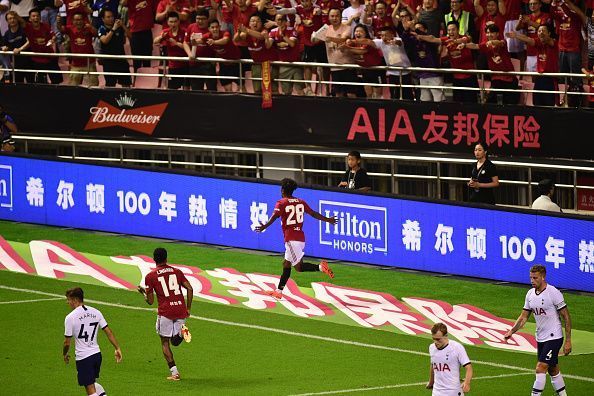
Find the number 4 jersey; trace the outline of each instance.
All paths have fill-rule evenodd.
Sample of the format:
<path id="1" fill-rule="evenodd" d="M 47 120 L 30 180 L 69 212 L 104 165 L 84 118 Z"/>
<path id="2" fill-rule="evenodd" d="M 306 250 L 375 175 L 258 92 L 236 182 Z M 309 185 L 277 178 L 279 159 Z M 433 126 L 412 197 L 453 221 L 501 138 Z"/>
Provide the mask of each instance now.
<path id="1" fill-rule="evenodd" d="M 108 326 L 100 310 L 82 304 L 65 317 L 65 337 L 75 337 L 75 359 L 78 361 L 100 352 L 100 349 L 97 341 L 99 329 L 103 329 Z"/>
<path id="2" fill-rule="evenodd" d="M 282 228 L 285 242 L 292 241 L 298 241 L 305 242 L 305 236 L 303 230 L 304 213 L 312 215 L 313 211 L 306 202 L 298 198 L 283 198 L 276 202 L 274 210 L 281 218 L 282 222 Z"/>
<path id="3" fill-rule="evenodd" d="M 181 290 L 182 284 L 187 281 L 186 277 L 179 269 L 171 267 L 167 265 L 162 265 L 155 268 L 145 277 L 146 291 L 148 293 L 152 291 L 156 294 L 158 302 L 158 314 L 172 320 L 183 319 L 187 317 L 188 313 L 185 301 L 184 296 Z"/>

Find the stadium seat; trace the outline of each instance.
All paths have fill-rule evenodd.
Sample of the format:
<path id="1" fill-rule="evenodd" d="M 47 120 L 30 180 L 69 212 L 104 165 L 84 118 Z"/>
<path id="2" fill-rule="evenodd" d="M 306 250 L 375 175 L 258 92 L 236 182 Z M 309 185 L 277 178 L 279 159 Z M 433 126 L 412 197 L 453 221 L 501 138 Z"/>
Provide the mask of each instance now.
<path id="1" fill-rule="evenodd" d="M 160 88 L 160 76 L 146 76 L 141 74 L 159 74 L 160 72 L 159 68 L 155 67 L 151 67 L 149 68 L 139 68 L 138 71 L 139 75 L 135 76 L 134 87 L 137 88 L 151 89 Z"/>

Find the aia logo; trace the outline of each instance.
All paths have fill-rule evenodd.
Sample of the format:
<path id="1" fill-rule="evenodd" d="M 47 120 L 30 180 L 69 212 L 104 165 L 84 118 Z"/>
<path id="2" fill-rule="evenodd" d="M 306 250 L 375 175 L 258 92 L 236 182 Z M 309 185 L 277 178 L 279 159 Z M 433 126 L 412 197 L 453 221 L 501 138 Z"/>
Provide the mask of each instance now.
<path id="1" fill-rule="evenodd" d="M 139 132 L 148 135 L 152 135 L 155 129 L 168 105 L 168 103 L 164 103 L 153 105 L 135 108 L 136 100 L 125 93 L 115 100 L 119 108 L 99 99 L 98 105 L 89 109 L 91 117 L 83 130 L 88 130 L 118 126 Z"/>
<path id="2" fill-rule="evenodd" d="M 449 371 L 451 372 L 449 365 L 446 363 L 433 363 L 433 370 L 436 371 L 440 372 Z"/>
<path id="3" fill-rule="evenodd" d="M 545 315 L 546 317 L 546 310 L 545 312 L 544 308 L 534 308 L 533 311 L 534 315 Z"/>

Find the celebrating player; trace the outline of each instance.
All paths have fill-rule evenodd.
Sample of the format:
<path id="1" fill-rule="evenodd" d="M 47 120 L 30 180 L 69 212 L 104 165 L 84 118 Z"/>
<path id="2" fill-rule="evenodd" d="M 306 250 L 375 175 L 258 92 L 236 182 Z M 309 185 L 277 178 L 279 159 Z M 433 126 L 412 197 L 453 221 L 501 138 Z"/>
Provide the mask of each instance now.
<path id="1" fill-rule="evenodd" d="M 115 337 L 100 311 L 84 304 L 84 292 L 79 286 L 66 291 L 67 302 L 73 310 L 65 317 L 65 338 L 63 348 L 63 360 L 68 365 L 70 357 L 68 353 L 71 345 L 71 338 L 75 335 L 75 356 L 78 375 L 78 382 L 80 386 L 84 386 L 87 395 L 96 396 L 106 395 L 104 388 L 96 381 L 99 377 L 102 357 L 97 340 L 98 336 L 97 327 L 102 329 L 115 349 L 115 359 L 118 364 L 122 359 L 122 353 Z"/>
<path id="2" fill-rule="evenodd" d="M 146 302 L 151 306 L 154 301 L 154 293 L 156 293 L 158 302 L 158 314 L 156 324 L 156 330 L 160 337 L 164 357 L 168 364 L 171 375 L 166 378 L 175 381 L 180 380 L 180 375 L 176 365 L 170 345 L 178 346 L 184 339 L 187 343 L 191 341 L 191 335 L 185 323 L 190 312 L 193 296 L 193 289 L 183 273 L 178 269 L 167 265 L 167 251 L 163 248 L 155 248 L 153 255 L 156 266 L 145 278 L 146 289 L 141 286 L 138 287 L 139 292 L 144 295 Z M 187 305 L 184 299 L 180 286 L 185 288 L 187 292 Z"/>
<path id="3" fill-rule="evenodd" d="M 432 396 L 458 396 L 470 391 L 470 384 L 473 374 L 473 368 L 464 347 L 456 341 L 448 340 L 448 334 L 446 325 L 442 323 L 435 323 L 431 330 L 433 342 L 429 347 L 430 359 L 430 378 L 426 388 L 432 390 Z M 460 366 L 465 367 L 465 377 L 462 384 L 460 384 Z"/>
<path id="4" fill-rule="evenodd" d="M 276 203 L 273 216 L 269 219 L 267 223 L 256 227 L 255 232 L 262 232 L 272 224 L 277 218 L 281 217 L 283 231 L 286 250 L 283 263 L 283 271 L 277 289 L 273 291 L 267 291 L 266 294 L 270 295 L 277 299 L 281 299 L 283 290 L 290 276 L 293 265 L 298 272 L 309 272 L 320 271 L 325 273 L 331 278 L 335 277 L 333 273 L 324 259 L 319 265 L 303 262 L 305 242 L 305 236 L 303 230 L 304 212 L 319 220 L 333 224 L 338 220 L 334 217 L 326 217 L 311 209 L 305 201 L 299 198 L 293 197 L 293 193 L 297 187 L 297 183 L 293 180 L 288 178 L 281 179 L 281 192 L 282 198 Z"/>
<path id="5" fill-rule="evenodd" d="M 527 293 L 522 313 L 516 321 L 514 325 L 504 336 L 507 340 L 526 323 L 531 313 L 534 313 L 536 324 L 537 353 L 538 361 L 536 367 L 536 376 L 531 395 L 540 396 L 545 388 L 547 371 L 550 376 L 551 384 L 559 396 L 566 396 L 565 384 L 558 365 L 558 353 L 563 345 L 565 356 L 572 351 L 571 336 L 571 319 L 565 302 L 562 293 L 552 285 L 546 284 L 546 268 L 541 265 L 535 265 L 530 268 L 530 279 L 533 287 Z M 563 332 L 560 317 L 562 317 L 565 324 L 565 332 L 566 340 L 563 344 Z"/>

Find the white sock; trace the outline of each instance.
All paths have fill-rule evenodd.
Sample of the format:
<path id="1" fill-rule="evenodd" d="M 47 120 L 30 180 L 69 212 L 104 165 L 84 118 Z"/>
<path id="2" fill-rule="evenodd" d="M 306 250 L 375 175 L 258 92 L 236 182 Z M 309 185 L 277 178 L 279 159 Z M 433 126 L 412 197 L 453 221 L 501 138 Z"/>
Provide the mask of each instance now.
<path id="1" fill-rule="evenodd" d="M 177 375 L 179 374 L 178 370 L 176 366 L 174 366 L 170 368 L 170 371 L 172 375 Z"/>
<path id="2" fill-rule="evenodd" d="M 96 394 L 99 396 L 105 396 L 106 394 L 104 387 L 100 384 L 96 382 L 95 385 L 96 390 Z"/>
<path id="3" fill-rule="evenodd" d="M 567 393 L 566 393 L 564 380 L 560 372 L 555 376 L 551 376 L 551 383 L 554 389 L 558 394 L 560 396 L 567 396 Z"/>
<path id="4" fill-rule="evenodd" d="M 534 396 L 540 396 L 542 393 L 545 387 L 546 381 L 546 373 L 536 373 L 536 378 L 533 387 L 531 395 Z"/>
<path id="5" fill-rule="evenodd" d="M 323 265 L 319 264 L 319 271 L 322 272 L 322 266 Z"/>
<path id="6" fill-rule="evenodd" d="M 94 393 L 92 394 L 87 396 L 98 396 L 98 394 L 96 393 Z"/>

